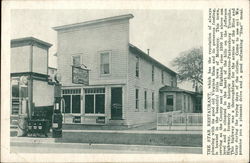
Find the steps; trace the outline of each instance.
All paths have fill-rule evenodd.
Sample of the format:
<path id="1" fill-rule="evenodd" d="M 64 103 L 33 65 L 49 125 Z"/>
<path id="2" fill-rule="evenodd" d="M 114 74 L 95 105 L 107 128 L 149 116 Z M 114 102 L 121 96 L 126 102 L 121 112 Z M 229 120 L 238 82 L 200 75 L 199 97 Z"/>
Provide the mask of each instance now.
<path id="1" fill-rule="evenodd" d="M 108 125 L 125 125 L 125 121 L 123 120 L 114 120 L 110 119 Z"/>

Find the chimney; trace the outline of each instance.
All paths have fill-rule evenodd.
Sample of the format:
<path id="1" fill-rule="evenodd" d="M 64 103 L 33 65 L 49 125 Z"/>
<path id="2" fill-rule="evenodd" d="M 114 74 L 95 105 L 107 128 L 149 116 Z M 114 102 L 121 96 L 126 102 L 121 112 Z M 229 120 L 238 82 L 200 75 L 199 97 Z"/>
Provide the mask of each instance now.
<path id="1" fill-rule="evenodd" d="M 149 56 L 150 49 L 147 49 L 147 53 Z"/>

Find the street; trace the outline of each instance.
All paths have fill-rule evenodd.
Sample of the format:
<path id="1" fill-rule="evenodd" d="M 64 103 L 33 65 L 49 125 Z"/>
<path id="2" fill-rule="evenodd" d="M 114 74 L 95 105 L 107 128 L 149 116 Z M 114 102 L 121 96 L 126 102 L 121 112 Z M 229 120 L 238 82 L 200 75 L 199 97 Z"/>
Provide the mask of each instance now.
<path id="1" fill-rule="evenodd" d="M 40 143 L 18 142 L 11 142 L 10 145 L 11 149 L 11 153 L 80 153 L 84 154 L 89 153 L 107 153 L 122 154 L 126 153 L 135 154 L 153 154 L 157 153 L 162 154 L 182 154 L 180 153 L 189 154 L 189 153 L 196 154 L 201 154 L 202 152 L 202 148 L 200 147 L 188 147 L 166 146 L 160 146 L 138 145 L 132 145 L 110 144 L 96 144 L 74 143 L 56 143 L 52 142 Z"/>

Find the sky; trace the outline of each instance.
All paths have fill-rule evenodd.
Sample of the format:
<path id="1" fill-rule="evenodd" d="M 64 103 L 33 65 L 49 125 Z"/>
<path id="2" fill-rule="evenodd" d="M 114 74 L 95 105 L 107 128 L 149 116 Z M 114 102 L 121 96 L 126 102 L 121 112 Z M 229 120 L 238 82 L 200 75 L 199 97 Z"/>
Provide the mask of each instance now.
<path id="1" fill-rule="evenodd" d="M 11 10 L 11 39 L 13 39 L 32 36 L 47 42 L 53 44 L 49 51 L 49 66 L 53 67 L 57 66 L 55 54 L 57 50 L 57 35 L 56 31 L 52 29 L 52 27 L 81 22 L 126 14 L 133 14 L 134 18 L 130 20 L 130 42 L 145 52 L 150 48 L 150 56 L 154 58 L 173 70 L 175 70 L 171 63 L 174 58 L 179 56 L 181 52 L 197 47 L 202 46 L 203 42 L 203 16 L 201 10 L 126 10 L 96 10 L 92 9 L 86 10 L 67 10 L 63 9 L 49 10 L 42 9 L 42 10 L 35 9 L 37 10 L 28 9 L 22 10 Z"/>

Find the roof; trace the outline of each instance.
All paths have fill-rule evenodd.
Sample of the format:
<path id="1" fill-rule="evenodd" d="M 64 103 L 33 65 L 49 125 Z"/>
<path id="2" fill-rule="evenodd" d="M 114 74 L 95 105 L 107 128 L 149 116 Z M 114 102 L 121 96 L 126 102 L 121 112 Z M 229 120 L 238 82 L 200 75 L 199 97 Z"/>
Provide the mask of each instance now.
<path id="1" fill-rule="evenodd" d="M 201 93 L 190 91 L 178 88 L 178 87 L 165 86 L 159 89 L 161 90 L 158 91 L 163 92 L 182 92 L 190 94 L 201 94 Z"/>
<path id="2" fill-rule="evenodd" d="M 142 50 L 131 44 L 129 44 L 129 51 L 140 56 L 142 58 L 148 61 L 149 62 L 150 62 L 164 70 L 173 75 L 174 75 L 178 74 L 161 63 L 150 56 L 144 52 Z"/>
<path id="3" fill-rule="evenodd" d="M 62 30 L 63 30 L 71 28 L 80 27 L 90 25 L 106 22 L 111 21 L 126 19 L 129 19 L 135 17 L 131 14 L 125 14 L 127 15 L 122 15 L 111 17 L 110 17 L 99 19 L 88 21 L 83 22 L 79 23 L 70 24 L 61 26 L 53 27 L 53 29 L 57 31 Z"/>
<path id="4" fill-rule="evenodd" d="M 52 46 L 53 45 L 49 43 L 33 37 L 23 37 L 25 38 L 21 38 L 13 39 L 11 41 L 11 47 L 15 47 L 19 45 L 29 45 L 33 43 L 37 43 L 39 45 L 43 47 L 48 48 Z"/>

